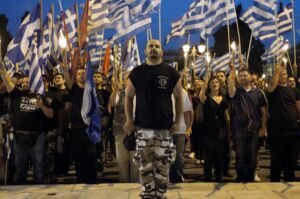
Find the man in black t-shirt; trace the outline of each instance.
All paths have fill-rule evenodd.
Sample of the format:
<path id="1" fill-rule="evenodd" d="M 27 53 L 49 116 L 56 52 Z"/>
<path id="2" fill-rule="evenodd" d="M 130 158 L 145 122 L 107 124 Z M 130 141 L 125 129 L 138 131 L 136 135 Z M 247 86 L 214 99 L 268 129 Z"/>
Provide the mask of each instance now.
<path id="1" fill-rule="evenodd" d="M 14 149 L 16 172 L 16 182 L 19 184 L 23 184 L 26 182 L 28 161 L 30 159 L 33 167 L 34 175 L 34 181 L 37 183 L 43 183 L 43 174 L 44 176 L 43 167 L 44 139 L 44 121 L 48 118 L 52 118 L 54 114 L 52 107 L 47 102 L 44 96 L 34 93 L 29 90 L 29 77 L 24 77 L 22 81 L 22 90 L 18 89 L 14 84 L 6 71 L 3 63 L 0 59 L 0 65 L 1 75 L 6 87 L 7 91 L 12 98 L 14 110 L 13 114 L 14 116 L 14 124 L 13 124 L 15 132 L 14 141 Z"/>
<path id="2" fill-rule="evenodd" d="M 136 127 L 137 135 L 137 151 L 134 159 L 140 170 L 140 180 L 143 188 L 142 188 L 141 198 L 166 198 L 165 194 L 167 189 L 167 184 L 169 181 L 169 170 L 170 166 L 175 159 L 174 148 L 171 135 L 172 132 L 178 131 L 180 119 L 182 114 L 181 82 L 179 73 L 174 69 L 168 65 L 162 63 L 162 59 L 163 53 L 161 45 L 158 40 L 149 40 L 146 46 L 145 52 L 146 56 L 146 63 L 139 66 L 134 69 L 129 76 L 129 80 L 126 86 L 125 106 L 126 122 L 124 128 L 125 132 L 130 135 Z M 172 102 L 171 97 L 173 92 L 175 99 L 176 118 L 173 124 Z M 136 95 L 136 104 L 135 119 L 133 122 L 133 99 Z"/>
<path id="3" fill-rule="evenodd" d="M 253 182 L 256 168 L 259 143 L 259 137 L 265 136 L 266 131 L 267 109 L 266 111 L 267 104 L 266 100 L 261 90 L 251 87 L 250 83 L 251 79 L 250 72 L 246 69 L 239 70 L 239 83 L 240 87 L 235 87 L 236 73 L 234 67 L 232 67 L 228 80 L 228 88 L 229 102 L 231 105 L 231 110 L 230 114 L 231 118 L 231 122 L 232 136 L 236 151 L 236 160 L 237 182 Z"/>
<path id="4" fill-rule="evenodd" d="M 284 173 L 284 179 L 286 182 L 290 181 L 294 181 L 295 177 L 295 167 L 297 159 L 297 138 L 298 124 L 300 117 L 300 93 L 296 88 L 292 88 L 287 86 L 287 70 L 279 65 L 277 63 L 273 76 L 267 89 L 269 102 L 269 110 L 268 133 L 270 147 L 271 161 L 270 174 L 272 182 L 276 182 L 280 181 L 280 176 L 283 169 Z"/>
<path id="5" fill-rule="evenodd" d="M 96 145 L 91 141 L 86 133 L 87 126 L 84 122 L 82 117 L 81 112 L 83 101 L 83 97 L 86 79 L 86 71 L 84 68 L 80 68 L 77 70 L 75 79 L 76 83 L 71 83 L 68 72 L 67 67 L 63 67 L 64 73 L 66 80 L 68 86 L 72 86 L 70 90 L 70 94 L 72 102 L 71 127 L 71 152 L 75 165 L 77 180 L 80 183 L 96 183 L 97 181 L 96 149 Z"/>

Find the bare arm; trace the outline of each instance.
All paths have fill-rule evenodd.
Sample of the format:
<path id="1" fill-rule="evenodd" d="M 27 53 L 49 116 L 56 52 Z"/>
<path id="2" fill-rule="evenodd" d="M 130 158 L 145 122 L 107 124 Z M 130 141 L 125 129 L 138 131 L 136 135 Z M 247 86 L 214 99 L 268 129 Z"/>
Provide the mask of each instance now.
<path id="1" fill-rule="evenodd" d="M 230 72 L 230 74 L 228 78 L 228 93 L 231 98 L 233 98 L 235 95 L 236 89 L 235 84 L 236 76 L 236 72 L 234 68 L 232 68 Z"/>
<path id="2" fill-rule="evenodd" d="M 259 130 L 259 136 L 262 137 L 266 135 L 267 118 L 267 109 L 266 107 L 262 107 L 261 110 L 262 117 L 261 120 L 261 128 Z"/>
<path id="3" fill-rule="evenodd" d="M 65 81 L 68 88 L 71 89 L 73 83 L 70 76 L 69 71 L 67 66 L 62 66 L 64 67 L 60 67 L 62 68 L 62 72 L 65 78 Z"/>
<path id="4" fill-rule="evenodd" d="M 276 64 L 275 70 L 270 82 L 267 88 L 268 93 L 269 92 L 273 92 L 277 86 L 278 85 L 279 75 L 282 69 L 281 65 L 280 64 Z"/>
<path id="5" fill-rule="evenodd" d="M 5 66 L 2 60 L 0 60 L 0 68 L 1 76 L 2 80 L 5 85 L 6 89 L 8 93 L 12 92 L 12 91 L 15 87 L 15 86 L 8 74 L 5 68 Z"/>
<path id="6" fill-rule="evenodd" d="M 124 128 L 125 132 L 128 134 L 130 134 L 134 129 L 135 128 L 133 122 L 133 99 L 135 95 L 135 89 L 131 81 L 129 79 L 126 87 L 125 96 L 125 101 L 124 106 L 125 110 L 126 122 Z"/>
<path id="7" fill-rule="evenodd" d="M 174 89 L 173 88 L 173 93 L 175 100 L 175 113 L 176 111 L 175 123 L 179 124 L 180 120 L 182 116 L 183 108 L 182 92 L 181 77 L 177 82 L 177 83 Z"/>
<path id="8" fill-rule="evenodd" d="M 199 98 L 202 104 L 204 104 L 206 100 L 206 93 L 207 87 L 207 83 L 204 83 L 203 87 L 201 89 L 199 94 Z"/>
<path id="9" fill-rule="evenodd" d="M 53 118 L 54 114 L 54 113 L 53 109 L 48 107 L 43 103 L 42 99 L 37 99 L 36 106 L 42 110 L 45 116 L 49 118 Z"/>

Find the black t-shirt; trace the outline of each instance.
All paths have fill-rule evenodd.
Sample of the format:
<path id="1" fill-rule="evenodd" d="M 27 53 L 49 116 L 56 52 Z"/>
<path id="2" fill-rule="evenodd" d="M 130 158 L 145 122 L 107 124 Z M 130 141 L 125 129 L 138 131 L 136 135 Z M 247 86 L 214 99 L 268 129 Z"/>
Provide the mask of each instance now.
<path id="1" fill-rule="evenodd" d="M 236 90 L 235 95 L 233 98 L 228 97 L 231 111 L 230 110 L 231 120 L 231 127 L 234 129 L 241 129 L 247 128 L 248 123 L 250 119 L 259 122 L 261 119 L 261 108 L 267 106 L 267 102 L 263 92 L 260 90 L 256 88 L 251 88 L 251 90 L 247 92 L 244 88 L 240 87 L 239 86 Z"/>
<path id="2" fill-rule="evenodd" d="M 226 122 L 225 117 L 224 115 L 225 111 L 228 107 L 227 103 L 224 97 L 222 97 L 222 101 L 219 104 L 213 100 L 210 96 L 207 95 L 207 98 L 204 104 L 204 112 L 203 127 L 204 135 L 206 136 L 215 137 L 219 135 L 220 128 L 221 129 L 227 128 L 226 127 Z"/>
<path id="3" fill-rule="evenodd" d="M 60 96 L 55 92 L 51 91 L 47 91 L 46 93 L 45 91 L 45 97 L 47 101 L 48 105 L 49 103 L 52 108 L 53 108 L 54 112 L 54 117 L 52 118 L 46 118 L 44 126 L 45 126 L 45 130 L 52 130 L 58 127 L 58 111 L 62 109 L 63 109 L 63 105 L 61 100 L 59 98 Z"/>
<path id="4" fill-rule="evenodd" d="M 101 113 L 101 117 L 102 116 L 109 114 L 108 109 L 108 104 L 110 96 L 110 92 L 104 89 L 97 89 L 96 92 L 97 92 L 97 96 L 100 108 Z"/>
<path id="5" fill-rule="evenodd" d="M 137 126 L 143 128 L 162 130 L 170 129 L 172 125 L 173 121 L 172 103 L 171 96 L 174 88 L 176 84 L 180 77 L 180 74 L 173 68 L 166 64 L 162 64 L 151 66 L 143 64 L 133 69 L 129 76 L 129 78 L 135 88 L 136 94 L 136 101 L 135 124 Z"/>
<path id="6" fill-rule="evenodd" d="M 288 87 L 277 86 L 275 90 L 273 92 L 269 93 L 268 92 L 269 108 L 269 118 L 268 125 L 271 131 L 269 132 L 271 133 L 275 131 L 293 131 L 297 130 L 297 125 L 298 113 L 296 105 L 296 101 L 300 100 L 300 93 L 297 89 Z"/>
<path id="7" fill-rule="evenodd" d="M 81 111 L 83 100 L 84 89 L 79 87 L 77 84 L 73 84 L 73 85 L 70 91 L 70 94 L 72 102 L 72 109 L 71 122 L 71 126 L 77 128 L 82 128 L 86 129 L 87 127 L 82 118 Z"/>
<path id="8" fill-rule="evenodd" d="M 37 96 L 39 95 L 43 101 L 43 102 L 47 107 L 51 107 L 52 108 L 50 104 L 49 105 L 45 97 L 35 93 L 30 93 L 26 91 L 22 91 L 17 88 L 14 88 L 14 89 L 10 94 L 12 98 L 14 113 L 13 111 L 14 119 L 14 126 L 16 130 L 31 131 L 45 131 L 45 127 L 42 125 L 44 125 L 47 118 L 44 114 L 42 110 L 36 107 Z"/>

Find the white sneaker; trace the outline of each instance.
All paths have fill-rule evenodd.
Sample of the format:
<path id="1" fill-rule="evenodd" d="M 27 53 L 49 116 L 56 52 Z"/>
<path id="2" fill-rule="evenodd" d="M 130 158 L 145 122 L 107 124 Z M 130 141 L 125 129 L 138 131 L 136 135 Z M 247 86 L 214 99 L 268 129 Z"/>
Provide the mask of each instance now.
<path id="1" fill-rule="evenodd" d="M 257 173 L 255 173 L 254 181 L 257 182 L 261 182 L 262 181 L 260 177 L 259 177 Z"/>
<path id="2" fill-rule="evenodd" d="M 198 165 L 202 164 L 201 163 L 201 161 L 197 159 L 196 160 L 195 164 Z"/>
<path id="3" fill-rule="evenodd" d="M 193 152 L 191 152 L 188 157 L 191 159 L 194 159 L 195 157 L 195 153 Z"/>

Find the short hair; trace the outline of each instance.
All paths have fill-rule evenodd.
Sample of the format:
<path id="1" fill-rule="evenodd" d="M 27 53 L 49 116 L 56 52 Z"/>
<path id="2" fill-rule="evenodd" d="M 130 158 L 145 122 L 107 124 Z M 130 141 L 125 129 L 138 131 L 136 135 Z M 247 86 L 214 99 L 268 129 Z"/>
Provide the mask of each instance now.
<path id="1" fill-rule="evenodd" d="M 53 78 L 55 78 L 57 76 L 62 76 L 63 79 L 65 79 L 64 74 L 62 73 L 58 73 L 54 74 Z"/>
<path id="2" fill-rule="evenodd" d="M 221 70 L 219 70 L 216 72 L 216 76 L 218 73 L 223 73 L 226 77 L 226 75 L 225 71 Z"/>
<path id="3" fill-rule="evenodd" d="M 251 74 L 250 70 L 246 68 L 243 68 L 239 70 L 239 73 L 244 72 L 248 72 L 246 73 Z"/>

